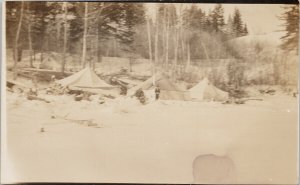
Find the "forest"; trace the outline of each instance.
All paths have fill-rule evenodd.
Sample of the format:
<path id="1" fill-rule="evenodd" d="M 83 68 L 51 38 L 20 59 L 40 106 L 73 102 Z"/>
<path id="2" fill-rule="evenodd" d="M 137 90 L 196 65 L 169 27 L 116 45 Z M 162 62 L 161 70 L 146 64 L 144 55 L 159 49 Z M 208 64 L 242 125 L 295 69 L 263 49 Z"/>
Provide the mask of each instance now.
<path id="1" fill-rule="evenodd" d="M 6 48 L 11 51 L 14 71 L 17 71 L 18 63 L 28 56 L 28 66 L 34 67 L 34 61 L 43 62 L 46 55 L 55 55 L 60 67 L 59 71 L 63 74 L 66 70 L 66 65 L 73 62 L 80 69 L 87 65 L 95 67 L 100 64 L 103 57 L 110 57 L 129 58 L 131 62 L 140 59 L 147 59 L 152 66 L 152 70 L 162 70 L 171 74 L 172 78 L 187 81 L 199 80 L 202 76 L 208 76 L 216 83 L 222 85 L 229 83 L 233 83 L 237 85 L 262 84 L 283 84 L 296 83 L 291 81 L 292 76 L 287 78 L 286 74 L 295 65 L 288 61 L 294 56 L 298 54 L 298 27 L 299 7 L 295 5 L 285 5 L 283 14 L 277 17 L 282 20 L 282 29 L 287 32 L 280 38 L 280 47 L 270 48 L 266 42 L 258 42 L 253 38 L 250 45 L 244 44 L 242 40 L 249 35 L 246 23 L 238 7 L 225 18 L 223 4 L 216 4 L 213 9 L 206 11 L 198 4 L 182 4 L 164 3 L 160 4 L 142 3 L 70 2 L 6 2 Z M 255 71 L 249 73 L 257 73 L 256 77 L 252 79 L 245 77 L 248 69 Z M 272 72 L 262 70 L 267 65 L 272 66 Z M 73 55 L 72 61 L 67 59 Z M 287 52 L 292 54 L 286 55 Z"/>

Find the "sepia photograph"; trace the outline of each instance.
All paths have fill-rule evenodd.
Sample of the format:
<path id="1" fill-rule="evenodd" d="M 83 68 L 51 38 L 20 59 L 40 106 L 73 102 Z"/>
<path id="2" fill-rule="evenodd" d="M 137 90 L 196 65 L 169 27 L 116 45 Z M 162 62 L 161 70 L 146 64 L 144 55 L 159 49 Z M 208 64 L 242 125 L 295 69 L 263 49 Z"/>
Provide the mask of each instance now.
<path id="1" fill-rule="evenodd" d="M 1 184 L 20 183 L 126 183 L 195 184 L 298 184 L 298 128 L 298 115 L 299 91 L 298 87 L 299 43 L 299 4 L 250 4 L 115 2 L 37 1 L 4 1 L 3 6 L 3 36 L 1 84 Z"/>

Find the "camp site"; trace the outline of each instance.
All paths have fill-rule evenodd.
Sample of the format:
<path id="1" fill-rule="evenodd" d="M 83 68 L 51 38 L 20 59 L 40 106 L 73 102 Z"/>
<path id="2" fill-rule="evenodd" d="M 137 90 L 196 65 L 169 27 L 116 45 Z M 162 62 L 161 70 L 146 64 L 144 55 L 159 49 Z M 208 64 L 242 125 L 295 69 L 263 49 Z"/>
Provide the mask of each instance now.
<path id="1" fill-rule="evenodd" d="M 10 1 L 5 4 L 6 45 L 2 67 L 2 137 L 4 147 L 1 183 L 40 182 L 118 183 L 235 184 L 296 184 L 298 177 L 298 85 L 298 34 L 283 25 L 299 25 L 299 10 L 297 5 L 246 5 L 257 11 L 255 17 L 244 5 L 230 4 L 147 3 L 103 2 L 38 2 Z M 288 13 L 298 14 L 296 21 L 287 17 Z"/>

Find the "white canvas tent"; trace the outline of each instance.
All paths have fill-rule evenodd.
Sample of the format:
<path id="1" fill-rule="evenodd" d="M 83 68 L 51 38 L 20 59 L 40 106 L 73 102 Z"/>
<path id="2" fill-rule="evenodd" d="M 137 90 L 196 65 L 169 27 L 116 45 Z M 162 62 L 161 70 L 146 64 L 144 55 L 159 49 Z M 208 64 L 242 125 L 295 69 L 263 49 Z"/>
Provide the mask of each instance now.
<path id="1" fill-rule="evenodd" d="M 136 86 L 135 86 L 129 90 L 129 95 L 133 95 L 138 89 L 140 89 L 148 91 L 153 91 L 152 95 L 154 92 L 155 86 L 159 86 L 159 87 L 161 91 L 160 95 L 160 99 L 171 100 L 187 100 L 186 93 L 185 89 L 182 88 L 176 84 L 172 82 L 168 78 L 163 75 L 159 74 L 151 77 L 145 81 Z"/>
<path id="2" fill-rule="evenodd" d="M 49 55 L 48 57 L 47 55 L 39 66 L 40 69 L 45 69 L 57 71 L 60 71 L 62 66 L 61 65 L 53 56 Z"/>
<path id="3" fill-rule="evenodd" d="M 82 70 L 66 78 L 56 81 L 57 83 L 62 85 L 63 86 L 67 86 L 71 89 L 80 89 L 84 90 L 91 89 L 99 89 L 106 90 L 113 89 L 117 88 L 113 86 L 108 84 L 104 81 L 100 79 L 90 67 L 87 67 Z"/>
<path id="4" fill-rule="evenodd" d="M 211 84 L 207 78 L 204 78 L 203 80 L 189 90 L 189 95 L 191 99 L 191 100 L 206 101 L 224 101 L 228 99 L 228 93 L 219 89 L 212 84 Z"/>

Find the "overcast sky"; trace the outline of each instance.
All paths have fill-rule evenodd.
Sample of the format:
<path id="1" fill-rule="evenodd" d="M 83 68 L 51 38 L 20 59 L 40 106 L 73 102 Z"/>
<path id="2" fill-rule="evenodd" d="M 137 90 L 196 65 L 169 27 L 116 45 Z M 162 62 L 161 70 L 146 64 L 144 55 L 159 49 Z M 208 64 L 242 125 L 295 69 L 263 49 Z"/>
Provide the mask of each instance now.
<path id="1" fill-rule="evenodd" d="M 225 20 L 227 21 L 229 14 L 233 14 L 234 10 L 234 8 L 238 8 L 241 12 L 243 21 L 247 23 L 248 29 L 251 35 L 252 34 L 260 34 L 273 32 L 279 30 L 281 30 L 280 24 L 282 23 L 278 18 L 277 16 L 280 16 L 283 11 L 281 7 L 284 5 L 276 4 L 224 4 L 223 3 Z M 208 12 L 210 8 L 211 10 L 214 8 L 215 4 L 200 4 L 199 2 L 198 6 L 205 10 L 207 12 Z M 149 10 L 149 12 L 155 12 L 155 5 L 153 4 L 149 4 L 145 6 L 147 6 Z M 193 4 L 184 4 L 190 6 Z"/>

